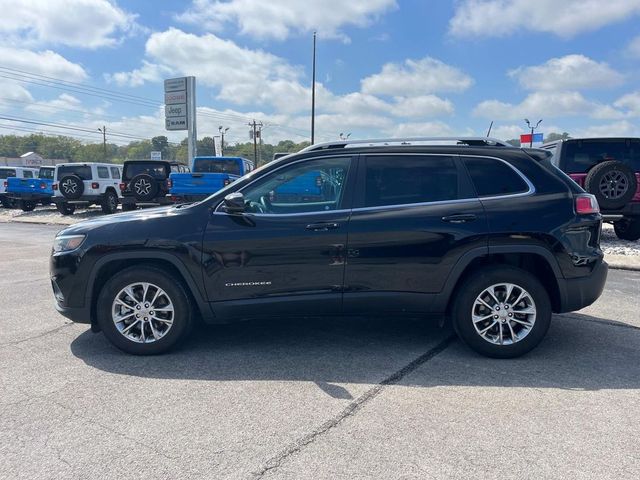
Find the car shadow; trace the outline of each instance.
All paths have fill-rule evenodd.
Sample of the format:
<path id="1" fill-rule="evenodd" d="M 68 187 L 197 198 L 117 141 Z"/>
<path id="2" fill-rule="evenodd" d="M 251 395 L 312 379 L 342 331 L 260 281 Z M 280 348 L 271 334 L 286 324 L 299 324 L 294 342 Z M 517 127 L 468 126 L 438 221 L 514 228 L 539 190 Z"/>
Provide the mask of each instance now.
<path id="1" fill-rule="evenodd" d="M 350 399 L 349 391 L 337 384 L 361 383 L 376 384 L 399 370 L 452 335 L 450 330 L 422 320 L 365 318 L 333 318 L 329 319 L 310 319 L 254 321 L 228 325 L 198 327 L 190 339 L 177 351 L 160 356 L 142 357 L 124 354 L 111 345 L 102 334 L 82 333 L 71 344 L 72 353 L 91 367 L 115 374 L 148 378 L 187 379 L 210 381 L 311 381 L 332 397 Z M 640 328 L 617 322 L 581 314 L 556 315 L 547 337 L 539 347 L 521 358 L 509 360 L 489 359 L 476 354 L 456 340 L 421 368 L 401 380 L 399 384 L 424 387 L 447 385 L 532 387 L 588 390 L 611 389 L 635 389 L 640 387 Z"/>

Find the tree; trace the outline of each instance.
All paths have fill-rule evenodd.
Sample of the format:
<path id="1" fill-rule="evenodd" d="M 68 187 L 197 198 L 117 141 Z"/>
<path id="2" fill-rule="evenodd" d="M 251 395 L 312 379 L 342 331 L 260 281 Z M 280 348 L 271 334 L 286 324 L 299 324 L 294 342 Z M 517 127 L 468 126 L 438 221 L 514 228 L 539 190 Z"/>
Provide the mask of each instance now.
<path id="1" fill-rule="evenodd" d="M 565 140 L 569 138 L 571 138 L 570 137 L 569 133 L 565 132 L 561 133 L 563 134 L 556 133 L 552 133 L 548 134 L 545 140 L 546 142 L 550 142 L 560 140 Z"/>
<path id="2" fill-rule="evenodd" d="M 163 159 L 168 159 L 169 147 L 168 138 L 165 136 L 156 136 L 151 139 L 151 143 L 154 151 L 160 151 Z"/>

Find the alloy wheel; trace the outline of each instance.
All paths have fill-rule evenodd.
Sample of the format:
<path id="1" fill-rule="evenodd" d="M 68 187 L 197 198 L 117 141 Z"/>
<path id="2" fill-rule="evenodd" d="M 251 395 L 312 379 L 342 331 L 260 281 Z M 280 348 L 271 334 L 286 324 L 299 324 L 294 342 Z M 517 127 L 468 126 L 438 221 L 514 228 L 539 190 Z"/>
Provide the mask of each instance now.
<path id="1" fill-rule="evenodd" d="M 140 282 L 127 285 L 116 295 L 112 305 L 112 319 L 118 331 L 127 339 L 136 343 L 153 343 L 164 337 L 172 327 L 175 315 L 173 303 L 165 291 L 153 283 Z"/>
<path id="2" fill-rule="evenodd" d="M 532 296 L 523 288 L 513 283 L 502 283 L 492 285 L 481 292 L 474 302 L 472 309 L 472 322 L 477 333 L 486 341 L 495 345 L 511 345 L 524 339 L 533 329 L 536 319 L 536 306 Z"/>

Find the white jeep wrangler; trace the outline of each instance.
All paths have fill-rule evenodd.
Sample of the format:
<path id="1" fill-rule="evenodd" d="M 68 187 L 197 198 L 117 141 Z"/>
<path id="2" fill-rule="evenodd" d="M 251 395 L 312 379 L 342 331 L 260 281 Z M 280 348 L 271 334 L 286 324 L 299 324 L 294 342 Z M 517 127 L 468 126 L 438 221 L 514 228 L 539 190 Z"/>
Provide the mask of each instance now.
<path id="1" fill-rule="evenodd" d="M 2 166 L 0 169 L 0 201 L 3 207 L 8 208 L 12 208 L 15 202 L 11 198 L 7 197 L 6 192 L 8 181 L 6 180 L 10 177 L 25 178 L 38 178 L 38 168 L 11 166 Z"/>
<path id="2" fill-rule="evenodd" d="M 116 211 L 121 196 L 119 185 L 122 174 L 122 166 L 108 163 L 67 163 L 57 165 L 55 170 L 53 188 L 54 193 L 53 200 L 59 212 L 66 216 L 74 213 L 76 206 L 89 206 L 95 204 L 100 205 L 104 213 L 110 214 Z"/>

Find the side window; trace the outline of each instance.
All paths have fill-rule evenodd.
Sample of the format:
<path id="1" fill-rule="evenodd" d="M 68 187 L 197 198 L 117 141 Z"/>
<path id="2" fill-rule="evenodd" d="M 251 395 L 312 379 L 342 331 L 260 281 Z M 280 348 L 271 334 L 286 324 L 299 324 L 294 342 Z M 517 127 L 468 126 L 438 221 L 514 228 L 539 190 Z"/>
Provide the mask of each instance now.
<path id="1" fill-rule="evenodd" d="M 109 172 L 107 167 L 98 166 L 97 168 L 98 178 L 101 179 L 108 179 L 109 177 Z"/>
<path id="2" fill-rule="evenodd" d="M 243 191 L 249 212 L 275 214 L 282 213 L 301 213 L 327 211 L 339 209 L 343 198 L 345 184 L 351 161 L 350 157 L 336 157 L 305 161 L 287 166 L 269 174 L 254 184 L 249 186 Z"/>
<path id="3" fill-rule="evenodd" d="M 33 172 L 29 170 L 24 170 L 23 173 L 23 178 L 33 178 Z"/>
<path id="4" fill-rule="evenodd" d="M 399 205 L 453 200 L 459 198 L 459 180 L 456 166 L 453 158 L 445 156 L 407 155 L 371 156 L 366 158 L 365 198 L 364 207 Z"/>
<path id="5" fill-rule="evenodd" d="M 529 191 L 529 186 L 515 170 L 505 163 L 499 160 L 490 158 L 477 158 L 465 157 L 463 159 L 479 197 L 488 197 L 523 193 Z"/>
<path id="6" fill-rule="evenodd" d="M 110 168 L 111 172 L 111 178 L 114 179 L 120 179 L 120 172 L 119 168 L 115 167 L 112 167 Z"/>

